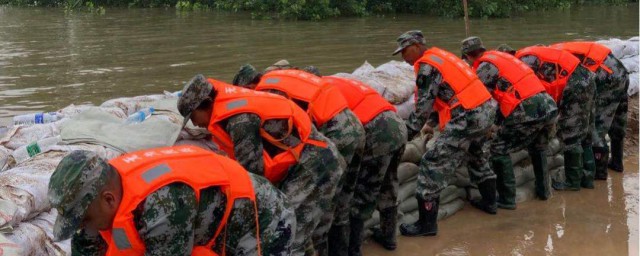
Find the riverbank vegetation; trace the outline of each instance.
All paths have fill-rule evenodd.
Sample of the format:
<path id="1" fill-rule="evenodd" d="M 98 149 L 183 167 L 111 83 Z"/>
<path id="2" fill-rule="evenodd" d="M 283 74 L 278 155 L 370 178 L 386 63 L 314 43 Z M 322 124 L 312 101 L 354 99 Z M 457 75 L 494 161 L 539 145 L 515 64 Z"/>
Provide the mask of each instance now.
<path id="1" fill-rule="evenodd" d="M 384 15 L 394 13 L 410 13 L 435 15 L 449 17 L 459 17 L 464 14 L 462 0 L 0 0 L 0 5 L 5 4 L 20 6 L 34 6 L 63 7 L 71 10 L 84 8 L 91 10 L 97 8 L 109 7 L 174 8 L 183 11 L 212 9 L 249 12 L 255 18 L 275 18 L 313 20 L 319 20 L 333 17 L 350 16 Z M 543 9 L 564 9 L 586 4 L 623 4 L 631 2 L 635 2 L 639 0 L 468 0 L 469 16 L 486 18 L 495 17 L 509 17 L 521 12 Z"/>

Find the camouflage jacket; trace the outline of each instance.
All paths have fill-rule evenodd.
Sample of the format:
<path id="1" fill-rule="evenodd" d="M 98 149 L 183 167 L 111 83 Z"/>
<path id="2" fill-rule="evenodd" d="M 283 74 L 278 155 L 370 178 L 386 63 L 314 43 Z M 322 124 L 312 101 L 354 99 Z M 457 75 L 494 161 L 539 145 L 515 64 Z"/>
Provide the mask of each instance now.
<path id="1" fill-rule="evenodd" d="M 438 122 L 438 118 L 437 113 L 432 109 L 437 97 L 446 102 L 448 102 L 455 94 L 454 90 L 444 81 L 440 72 L 434 67 L 428 64 L 421 64 L 417 75 L 416 82 L 418 93 L 417 101 L 415 105 L 415 111 L 412 113 L 407 121 L 407 125 L 409 138 L 413 138 L 419 132 L 426 122 L 432 127 L 436 126 Z M 452 110 L 452 118 L 455 117 L 456 110 Z"/>
<path id="2" fill-rule="evenodd" d="M 505 118 L 498 107 L 496 111 L 496 124 L 510 125 L 534 122 L 545 120 L 554 116 L 557 111 L 557 107 L 555 102 L 552 97 L 545 92 L 542 92 L 522 101 L 509 116 Z M 494 65 L 488 62 L 481 62 L 477 69 L 476 73 L 491 94 L 495 90 L 505 91 L 513 85 L 505 79 L 504 79 L 499 76 L 499 69 Z"/>
<path id="3" fill-rule="evenodd" d="M 226 197 L 217 186 L 201 191 L 200 203 L 196 201 L 195 193 L 188 185 L 180 183 L 173 183 L 161 188 L 148 196 L 137 208 L 133 213 L 135 226 L 146 248 L 146 255 L 190 255 L 193 245 L 204 245 L 212 238 L 220 223 L 226 207 Z M 295 219 L 293 211 L 289 206 L 283 194 L 277 190 L 264 178 L 251 175 L 258 204 L 258 212 L 261 230 L 261 242 L 272 241 L 274 236 L 283 237 L 287 240 L 291 240 L 292 232 L 295 228 Z M 222 245 L 226 245 L 226 255 L 254 255 L 256 244 L 247 240 L 255 240 L 255 219 L 252 215 L 254 211 L 253 205 L 247 200 L 237 200 L 226 226 L 216 241 L 214 249 L 218 254 L 222 252 Z M 73 235 L 71 246 L 73 255 L 104 255 L 108 246 L 97 232 L 83 229 Z M 274 221 L 279 228 L 269 225 Z"/>

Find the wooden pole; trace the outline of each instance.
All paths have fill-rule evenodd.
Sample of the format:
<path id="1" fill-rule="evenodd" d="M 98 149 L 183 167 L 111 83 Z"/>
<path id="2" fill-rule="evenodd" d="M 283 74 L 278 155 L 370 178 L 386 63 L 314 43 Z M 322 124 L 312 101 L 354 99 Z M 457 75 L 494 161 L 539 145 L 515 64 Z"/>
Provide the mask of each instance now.
<path id="1" fill-rule="evenodd" d="M 470 35 L 469 21 L 468 10 L 467 0 L 463 0 L 464 14 L 465 29 L 466 37 L 469 37 Z"/>

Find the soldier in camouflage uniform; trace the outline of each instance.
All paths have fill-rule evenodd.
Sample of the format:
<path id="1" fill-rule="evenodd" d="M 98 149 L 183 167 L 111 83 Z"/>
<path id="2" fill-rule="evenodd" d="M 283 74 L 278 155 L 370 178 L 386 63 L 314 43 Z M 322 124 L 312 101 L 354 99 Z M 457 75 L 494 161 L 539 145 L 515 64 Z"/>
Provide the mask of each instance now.
<path id="1" fill-rule="evenodd" d="M 595 128 L 595 107 L 594 103 L 596 90 L 593 72 L 579 64 L 571 74 L 561 68 L 558 63 L 544 62 L 534 55 L 523 54 L 519 52 L 515 55 L 530 67 L 531 67 L 541 81 L 551 83 L 563 75 L 569 76 L 563 91 L 560 101 L 556 102 L 559 112 L 558 123 L 558 136 L 564 147 L 564 159 L 565 183 L 553 182 L 553 187 L 557 190 L 567 190 L 578 191 L 581 187 L 588 188 L 593 188 L 593 174 L 591 170 L 595 169 L 595 162 L 593 162 L 592 140 L 592 134 Z"/>
<path id="2" fill-rule="evenodd" d="M 98 232 L 110 229 L 120 205 L 124 190 L 119 172 L 112 166 L 92 151 L 73 151 L 59 163 L 50 180 L 48 194 L 52 205 L 59 213 L 54 228 L 54 236 L 58 241 L 71 238 L 72 255 L 105 255 L 108 245 Z M 145 255 L 191 255 L 193 246 L 206 245 L 217 230 L 226 207 L 226 196 L 219 187 L 213 187 L 202 190 L 198 202 L 194 190 L 186 183 L 171 183 L 158 189 L 143 200 L 132 214 L 135 227 L 145 247 Z M 286 196 L 274 187 L 264 178 L 249 173 L 256 197 L 261 250 L 263 255 L 289 255 L 295 234 L 296 223 L 294 210 L 287 201 Z M 230 217 L 216 241 L 213 251 L 221 255 L 223 244 L 227 255 L 257 255 L 257 246 L 255 232 L 254 204 L 245 199 L 238 199 L 235 204 Z M 198 170 L 192 170 L 196 176 Z"/>
<path id="3" fill-rule="evenodd" d="M 615 171 L 622 172 L 623 168 L 622 160 L 623 158 L 623 149 L 628 106 L 628 96 L 627 92 L 629 84 L 629 76 L 628 72 L 620 60 L 619 60 L 610 52 L 600 66 L 596 67 L 595 74 L 596 93 L 595 106 L 595 128 L 593 136 L 593 151 L 596 164 L 595 175 L 595 179 L 603 180 L 607 180 L 607 163 L 609 159 L 609 148 L 606 142 L 605 137 L 608 133 L 611 140 L 611 160 L 608 167 Z M 597 65 L 594 60 L 584 55 L 573 52 L 585 66 L 590 67 Z M 605 69 L 608 68 L 610 72 Z"/>
<path id="4" fill-rule="evenodd" d="M 407 139 L 407 131 L 403 120 L 394 111 L 384 111 L 363 126 L 367 135 L 363 154 L 359 156 L 362 160 L 355 187 L 355 191 L 350 205 L 351 209 L 350 216 L 350 237 L 348 241 L 348 255 L 361 255 L 361 245 L 364 238 L 364 222 L 372 216 L 375 206 L 380 211 L 380 228 L 373 228 L 373 239 L 389 250 L 393 250 L 397 247 L 396 238 L 397 206 L 398 181 L 397 170 Z M 347 248 L 332 248 L 341 243 L 330 243 L 331 255 L 343 255 L 347 254 Z M 319 72 L 314 66 L 304 67 L 304 70 L 319 76 Z"/>
<path id="5" fill-rule="evenodd" d="M 333 199 L 339 179 L 343 172 L 341 165 L 342 160 L 334 144 L 311 125 L 311 133 L 308 139 L 327 142 L 327 148 L 308 144 L 301 153 L 297 163 L 288 169 L 288 175 L 278 184 L 273 184 L 286 194 L 295 211 L 297 220 L 296 240 L 292 250 L 292 255 L 312 255 L 316 252 L 311 237 L 317 228 L 326 209 L 333 209 Z M 266 150 L 271 155 L 275 155 L 283 150 L 262 138 L 260 131 L 261 129 L 274 138 L 281 138 L 280 143 L 292 148 L 302 143 L 298 135 L 291 132 L 288 119 L 273 119 L 262 121 L 257 114 L 249 113 L 241 113 L 228 117 L 223 128 L 230 137 L 234 145 L 233 154 L 238 162 L 250 172 L 260 175 L 264 175 L 264 168 L 263 151 Z M 208 128 L 216 92 L 203 76 L 197 75 L 183 88 L 183 94 L 178 102 L 178 108 L 182 115 L 190 118 L 194 125 Z"/>
<path id="6" fill-rule="evenodd" d="M 320 132 L 334 143 L 338 149 L 343 160 L 343 169 L 345 170 L 336 189 L 334 204 L 323 209 L 325 212 L 318 227 L 314 233 L 314 247 L 320 256 L 325 256 L 329 254 L 328 247 L 329 232 L 333 225 L 332 239 L 335 241 L 349 238 L 342 227 L 346 227 L 349 223 L 349 213 L 343 209 L 350 209 L 350 202 L 352 198 L 360 165 L 360 161 L 365 144 L 365 130 L 355 114 L 350 109 L 346 108 L 325 123 L 317 127 Z M 257 71 L 253 66 L 247 64 L 242 66 L 234 79 L 234 85 L 254 89 L 259 82 L 262 74 Z M 265 72 L 276 70 L 291 69 L 297 69 L 289 64 L 287 60 L 282 60 L 267 68 Z M 306 111 L 308 106 L 307 102 L 303 102 L 293 99 L 293 101 Z M 269 92 L 287 97 L 286 92 L 275 90 L 266 90 Z M 336 95 L 338 98 L 342 95 Z"/>
<path id="7" fill-rule="evenodd" d="M 490 168 L 488 161 L 489 157 L 488 142 L 491 127 L 494 122 L 497 104 L 489 95 L 489 99 L 473 109 L 465 109 L 461 107 L 451 109 L 451 118 L 447 123 L 432 147 L 422 157 L 417 182 L 416 197 L 418 201 L 420 215 L 418 221 L 412 224 L 402 224 L 399 229 L 404 236 L 433 236 L 437 234 L 437 217 L 439 201 L 439 194 L 447 185 L 449 180 L 455 177 L 454 172 L 459 166 L 466 162 L 468 166 L 471 182 L 478 185 L 483 199 L 473 202 L 474 206 L 484 211 L 492 214 L 496 214 L 495 175 Z M 416 73 L 417 96 L 416 109 L 410 116 L 407 125 L 410 138 L 423 130 L 428 132 L 437 124 L 438 120 L 434 106 L 437 99 L 453 104 L 450 100 L 456 95 L 451 86 L 447 83 L 439 70 L 430 64 L 420 63 Z M 420 31 L 408 31 L 400 36 L 397 40 L 399 47 L 393 54 L 402 53 L 403 59 L 412 66 L 427 52 L 426 41 Z"/>
<path id="8" fill-rule="evenodd" d="M 546 160 L 546 151 L 553 129 L 558 112 L 556 105 L 552 97 L 544 91 L 544 87 L 537 79 L 533 78 L 542 91 L 521 101 L 511 113 L 506 118 L 499 108 L 496 114 L 496 124 L 499 128 L 491 144 L 491 154 L 490 163 L 493 170 L 497 174 L 498 207 L 505 209 L 516 209 L 516 186 L 513 165 L 509 154 L 526 148 L 531 158 L 535 176 L 535 189 L 537 197 L 545 201 L 550 195 L 549 175 Z M 500 99 L 493 92 L 497 90 L 503 94 L 508 91 L 514 89 L 514 85 L 500 75 L 505 71 L 495 64 L 488 61 L 480 61 L 481 57 L 487 53 L 479 37 L 470 37 L 462 41 L 461 50 L 464 58 L 471 63 L 479 78 L 498 101 Z M 507 62 L 516 67 L 524 64 L 516 59 L 511 59 L 518 62 Z M 523 77 L 526 73 L 516 74 Z"/>

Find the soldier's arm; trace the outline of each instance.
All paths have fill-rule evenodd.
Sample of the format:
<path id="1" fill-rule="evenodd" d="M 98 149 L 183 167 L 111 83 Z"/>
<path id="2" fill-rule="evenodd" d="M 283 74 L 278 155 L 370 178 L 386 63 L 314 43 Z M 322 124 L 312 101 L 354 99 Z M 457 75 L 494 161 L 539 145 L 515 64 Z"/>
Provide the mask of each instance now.
<path id="1" fill-rule="evenodd" d="M 482 62 L 478 67 L 476 71 L 478 77 L 483 83 L 489 92 L 493 95 L 493 91 L 499 88 L 499 71 L 496 66 L 488 62 Z M 496 110 L 496 118 L 495 124 L 500 125 L 504 119 L 501 113 L 499 107 Z"/>
<path id="2" fill-rule="evenodd" d="M 427 64 L 421 64 L 416 80 L 416 83 L 418 91 L 418 97 L 416 103 L 414 112 L 412 112 L 407 121 L 407 125 L 409 138 L 414 137 L 422 128 L 427 121 L 430 126 L 435 126 L 434 119 L 432 115 L 433 111 L 433 107 L 438 91 L 438 85 L 441 81 L 439 72 L 431 66 Z"/>
<path id="3" fill-rule="evenodd" d="M 97 256 L 106 254 L 107 245 L 100 235 L 97 231 L 89 231 L 83 228 L 80 232 L 74 233 L 71 242 L 71 255 L 73 256 L 77 255 L 88 256 Z"/>
<path id="4" fill-rule="evenodd" d="M 181 183 L 173 183 L 161 188 L 148 196 L 144 202 L 140 204 L 134 212 L 134 222 L 140 236 L 146 248 L 145 255 L 153 256 L 160 255 L 191 255 L 193 244 L 193 237 L 194 223 L 197 213 L 198 206 L 195 194 L 192 188 L 185 184 Z"/>
<path id="5" fill-rule="evenodd" d="M 264 175 L 263 150 L 262 138 L 260 136 L 260 125 L 261 121 L 258 115 L 252 114 L 239 114 L 229 118 L 225 128 L 234 143 L 234 151 L 235 159 L 249 172 L 260 175 Z"/>

